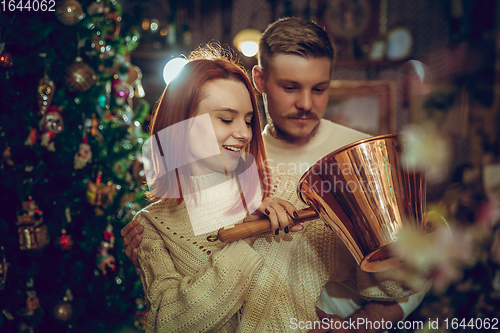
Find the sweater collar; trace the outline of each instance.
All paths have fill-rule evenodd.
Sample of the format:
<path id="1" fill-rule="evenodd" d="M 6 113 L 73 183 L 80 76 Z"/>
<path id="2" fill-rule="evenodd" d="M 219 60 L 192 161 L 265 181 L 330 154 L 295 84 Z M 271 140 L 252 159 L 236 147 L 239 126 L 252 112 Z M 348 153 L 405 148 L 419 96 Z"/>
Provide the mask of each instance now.
<path id="1" fill-rule="evenodd" d="M 266 148 L 271 147 L 271 146 L 280 149 L 296 149 L 294 150 L 310 149 L 319 145 L 323 142 L 329 134 L 324 129 L 326 120 L 322 119 L 321 118 L 319 127 L 315 136 L 311 138 L 309 142 L 304 145 L 300 145 L 289 143 L 281 139 L 274 137 L 271 133 L 269 124 L 266 125 L 262 133 L 264 140 L 266 144 Z"/>
<path id="2" fill-rule="evenodd" d="M 209 174 L 194 176 L 190 177 L 193 187 L 195 191 L 199 191 L 204 190 L 223 183 L 228 181 L 229 179 L 233 178 L 233 174 L 231 173 L 226 176 L 226 174 L 218 172 L 209 173 Z"/>

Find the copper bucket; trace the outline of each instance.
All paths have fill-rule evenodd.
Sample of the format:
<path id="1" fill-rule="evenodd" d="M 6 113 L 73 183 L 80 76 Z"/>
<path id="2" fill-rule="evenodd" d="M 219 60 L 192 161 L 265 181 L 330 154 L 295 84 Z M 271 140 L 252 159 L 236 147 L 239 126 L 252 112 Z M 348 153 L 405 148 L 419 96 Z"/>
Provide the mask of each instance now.
<path id="1" fill-rule="evenodd" d="M 305 203 L 311 206 L 321 219 L 338 234 L 363 270 L 369 272 L 379 272 L 402 265 L 398 259 L 389 255 L 388 245 L 396 241 L 398 232 L 406 227 L 420 228 L 425 208 L 425 177 L 421 174 L 409 169 L 401 154 L 404 150 L 404 139 L 401 135 L 392 134 L 374 137 L 352 143 L 327 155 L 311 166 L 301 178 L 297 190 L 299 198 Z"/>

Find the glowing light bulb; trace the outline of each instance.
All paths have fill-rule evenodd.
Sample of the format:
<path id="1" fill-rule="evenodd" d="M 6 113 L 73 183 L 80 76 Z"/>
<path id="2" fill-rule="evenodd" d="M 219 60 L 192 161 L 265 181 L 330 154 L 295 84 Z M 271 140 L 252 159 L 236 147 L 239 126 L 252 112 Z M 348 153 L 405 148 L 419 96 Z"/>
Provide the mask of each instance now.
<path id="1" fill-rule="evenodd" d="M 169 61 L 168 61 L 163 70 L 163 76 L 164 80 L 167 85 L 177 76 L 184 66 L 188 61 L 186 59 L 182 58 L 174 58 Z"/>
<path id="2" fill-rule="evenodd" d="M 259 48 L 257 43 L 252 41 L 248 41 L 241 43 L 240 46 L 241 51 L 244 55 L 248 57 L 252 57 L 256 55 L 258 52 Z"/>

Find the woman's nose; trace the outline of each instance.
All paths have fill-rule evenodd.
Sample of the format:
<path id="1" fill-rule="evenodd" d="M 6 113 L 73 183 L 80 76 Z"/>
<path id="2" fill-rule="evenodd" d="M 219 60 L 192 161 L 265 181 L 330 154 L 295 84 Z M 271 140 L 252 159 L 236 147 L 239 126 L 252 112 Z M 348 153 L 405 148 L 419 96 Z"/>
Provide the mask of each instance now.
<path id="1" fill-rule="evenodd" d="M 247 122 L 242 122 L 242 124 L 238 124 L 237 127 L 233 133 L 233 136 L 237 139 L 248 141 L 250 141 L 252 137 L 252 128 L 245 123 Z"/>

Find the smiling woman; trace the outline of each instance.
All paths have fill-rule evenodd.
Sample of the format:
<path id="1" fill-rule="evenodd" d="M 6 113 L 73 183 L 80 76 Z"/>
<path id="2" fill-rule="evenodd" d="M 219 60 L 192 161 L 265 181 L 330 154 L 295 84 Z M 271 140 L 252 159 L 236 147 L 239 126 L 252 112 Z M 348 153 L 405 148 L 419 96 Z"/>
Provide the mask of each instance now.
<path id="1" fill-rule="evenodd" d="M 182 191 L 179 187 L 178 177 L 188 179 L 192 175 L 217 171 L 224 171 L 223 159 L 228 151 L 222 145 L 238 145 L 241 150 L 250 154 L 254 158 L 256 169 L 242 175 L 242 184 L 243 191 L 255 192 L 255 184 L 261 180 L 262 189 L 266 190 L 265 172 L 264 168 L 265 152 L 261 135 L 257 104 L 251 83 L 244 70 L 233 61 L 223 58 L 224 54 L 220 49 L 207 48 L 192 52 L 187 63 L 176 78 L 172 80 L 165 90 L 154 113 L 151 129 L 152 138 L 157 136 L 163 152 L 152 150 L 151 155 L 153 169 L 157 171 L 156 176 L 148 178 L 150 190 L 148 195 L 153 199 L 158 198 L 165 199 L 178 198 L 178 204 L 182 199 Z M 212 124 L 206 123 L 205 133 L 212 133 L 226 125 L 224 134 L 216 132 L 218 154 L 199 154 L 205 151 L 211 142 L 207 137 L 196 133 L 196 129 L 189 137 L 191 122 L 188 127 L 179 126 L 184 121 L 204 114 L 209 114 Z M 236 164 L 240 166 L 237 173 L 250 168 L 245 158 L 233 162 L 233 172 Z M 167 172 L 160 171 L 165 159 L 167 159 Z M 241 118 L 230 112 L 220 110 L 232 110 L 241 114 Z M 206 157 L 203 159 L 193 159 L 193 154 Z M 174 167 L 169 166 L 169 161 L 174 161 Z M 212 164 L 208 168 L 204 163 Z M 225 57 L 232 57 L 228 52 Z M 186 168 L 175 168 L 190 165 Z M 221 53 L 218 57 L 215 52 Z"/>
<path id="2" fill-rule="evenodd" d="M 190 129 L 189 133 L 190 147 L 190 153 L 194 161 L 198 161 L 192 169 L 193 175 L 200 175 L 210 173 L 214 171 L 225 172 L 231 172 L 235 170 L 239 162 L 242 153 L 252 138 L 252 132 L 251 127 L 253 115 L 252 103 L 247 89 L 243 83 L 233 80 L 226 80 L 218 79 L 207 84 L 203 93 L 206 97 L 199 104 L 195 115 L 198 116 L 205 114 L 210 114 L 211 123 L 207 129 L 215 132 L 218 147 L 222 154 L 213 158 L 203 159 L 205 149 L 203 129 L 195 130 Z"/>
<path id="3" fill-rule="evenodd" d="M 150 162 L 147 172 L 150 199 L 159 200 L 139 212 L 134 219 L 145 227 L 138 257 L 148 308 L 146 332 L 204 332 L 208 331 L 231 332 L 238 326 L 242 306 L 249 296 L 252 280 L 263 265 L 262 256 L 252 248 L 256 236 L 225 244 L 210 235 L 219 228 L 268 215 L 277 236 L 281 227 L 288 234 L 289 214 L 296 212 L 296 208 L 284 200 L 268 198 L 270 181 L 265 162 L 266 158 L 256 100 L 251 83 L 243 68 L 221 54 L 221 49 L 208 46 L 193 53 L 177 77 L 168 84 L 154 113 L 151 130 L 151 137 L 143 148 L 143 153 Z M 256 216 L 248 216 L 257 210 Z"/>

